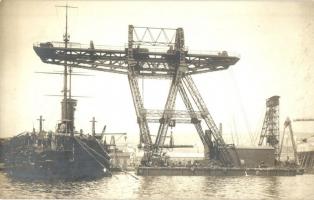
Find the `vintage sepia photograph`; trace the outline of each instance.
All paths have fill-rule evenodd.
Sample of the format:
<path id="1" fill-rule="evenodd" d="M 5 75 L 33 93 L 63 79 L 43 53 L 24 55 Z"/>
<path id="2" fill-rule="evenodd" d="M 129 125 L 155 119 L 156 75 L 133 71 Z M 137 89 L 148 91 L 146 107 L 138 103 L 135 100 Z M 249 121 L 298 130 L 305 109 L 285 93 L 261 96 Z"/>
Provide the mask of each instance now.
<path id="1" fill-rule="evenodd" d="M 207 0 L 200 1 L 184 0 L 0 0 L 0 199 L 220 199 L 314 199 L 314 0 L 299 1 L 287 0 L 280 1 L 262 0 L 247 1 Z"/>

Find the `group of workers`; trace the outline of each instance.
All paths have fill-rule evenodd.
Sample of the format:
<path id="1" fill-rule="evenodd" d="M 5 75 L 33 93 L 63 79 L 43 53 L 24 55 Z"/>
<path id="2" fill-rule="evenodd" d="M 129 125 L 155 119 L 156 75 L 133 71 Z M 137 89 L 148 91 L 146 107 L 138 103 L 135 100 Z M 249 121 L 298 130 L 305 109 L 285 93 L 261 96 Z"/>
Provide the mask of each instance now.
<path id="1" fill-rule="evenodd" d="M 33 132 L 28 132 L 26 133 L 15 137 L 10 140 L 11 145 L 9 146 L 16 147 L 33 147 L 45 149 L 51 149 L 53 144 L 55 144 L 55 146 L 59 146 L 63 143 L 61 138 L 55 135 L 54 136 L 52 131 L 50 131 L 46 132 L 42 131 L 38 133 L 37 134 L 34 130 Z"/>
<path id="2" fill-rule="evenodd" d="M 37 133 L 33 131 L 33 132 L 25 134 L 25 145 L 29 145 L 34 146 L 45 148 L 51 148 L 53 136 L 52 131 L 46 132 L 42 131 L 42 132 Z"/>

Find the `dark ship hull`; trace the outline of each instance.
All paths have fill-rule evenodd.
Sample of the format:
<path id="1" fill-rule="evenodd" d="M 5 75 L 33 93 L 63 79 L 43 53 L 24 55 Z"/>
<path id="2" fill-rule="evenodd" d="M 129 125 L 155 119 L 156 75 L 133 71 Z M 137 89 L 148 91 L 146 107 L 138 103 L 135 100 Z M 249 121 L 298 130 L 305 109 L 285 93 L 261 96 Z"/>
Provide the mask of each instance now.
<path id="1" fill-rule="evenodd" d="M 111 176 L 110 168 L 110 158 L 106 151 L 97 139 L 93 137 L 85 137 L 64 135 L 62 136 L 56 136 L 52 141 L 45 141 L 39 145 L 37 140 L 35 143 L 28 138 L 24 136 L 15 137 L 9 140 L 5 145 L 5 171 L 11 176 L 26 179 L 60 179 L 68 180 L 91 179 L 99 178 L 107 176 Z"/>

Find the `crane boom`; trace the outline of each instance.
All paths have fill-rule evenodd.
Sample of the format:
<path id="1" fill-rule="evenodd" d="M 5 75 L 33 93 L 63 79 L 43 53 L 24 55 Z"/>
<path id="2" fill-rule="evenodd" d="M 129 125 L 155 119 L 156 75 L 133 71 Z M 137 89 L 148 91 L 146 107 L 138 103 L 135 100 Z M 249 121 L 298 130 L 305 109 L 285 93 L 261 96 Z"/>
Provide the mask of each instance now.
<path id="1" fill-rule="evenodd" d="M 60 65 L 64 65 L 67 57 L 67 65 L 72 67 L 100 71 L 108 72 L 127 75 L 129 71 L 128 64 L 128 54 L 130 53 L 127 48 L 120 50 L 113 50 L 103 46 L 95 49 L 91 49 L 84 45 L 79 44 L 79 48 L 76 44 L 72 46 L 70 42 L 66 50 L 63 43 L 48 42 L 50 43 L 40 43 L 33 46 L 34 50 L 44 63 Z M 133 51 L 133 56 L 134 60 L 137 65 L 135 68 L 137 76 L 162 77 L 168 76 L 169 78 L 175 74 L 175 69 L 172 65 L 177 61 L 177 55 L 175 51 L 157 52 L 152 52 L 145 48 L 137 49 L 136 47 Z M 211 54 L 198 54 L 188 53 L 188 51 L 184 51 L 184 58 L 187 65 L 187 70 L 186 74 L 196 74 L 217 71 L 228 69 L 229 66 L 234 64 L 240 59 L 234 55 L 223 54 L 220 52 L 211 52 Z"/>

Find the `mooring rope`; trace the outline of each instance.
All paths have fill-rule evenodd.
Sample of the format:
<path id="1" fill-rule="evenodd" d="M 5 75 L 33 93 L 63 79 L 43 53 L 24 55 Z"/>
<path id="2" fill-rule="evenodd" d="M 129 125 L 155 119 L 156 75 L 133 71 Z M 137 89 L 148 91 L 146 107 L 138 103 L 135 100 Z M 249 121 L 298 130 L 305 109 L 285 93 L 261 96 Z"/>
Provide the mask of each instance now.
<path id="1" fill-rule="evenodd" d="M 110 157 L 104 148 L 97 139 L 96 141 L 98 145 L 105 154 L 110 158 Z M 107 157 L 107 159 L 108 159 L 108 158 Z"/>
<path id="2" fill-rule="evenodd" d="M 104 168 L 107 168 L 98 160 L 96 160 L 98 159 L 94 157 L 96 156 L 94 156 L 82 145 L 78 139 L 74 137 L 76 141 L 77 141 L 79 145 L 81 145 L 82 148 L 93 158 L 94 158 L 97 163 Z"/>
<path id="3" fill-rule="evenodd" d="M 77 141 L 84 145 L 85 145 L 85 147 L 92 151 L 97 155 L 106 160 L 107 160 L 109 159 L 105 157 L 90 147 L 85 143 L 79 139 L 77 138 L 75 138 Z"/>
<path id="4" fill-rule="evenodd" d="M 100 164 L 102 167 L 107 168 L 98 160 L 97 159 L 94 155 L 92 155 L 87 148 L 88 148 L 98 155 L 104 159 L 108 160 L 106 159 L 108 158 L 106 158 L 97 152 L 93 149 L 89 147 L 89 146 L 79 139 L 77 138 L 75 138 L 79 145 L 81 145 L 82 148 L 93 158 L 94 158 L 96 162 Z M 121 171 L 129 175 L 137 180 L 140 180 L 137 177 L 130 173 L 126 171 L 121 169 Z"/>
<path id="5" fill-rule="evenodd" d="M 139 180 L 139 178 L 128 172 L 121 169 L 121 171 L 129 175 L 137 180 Z"/>

